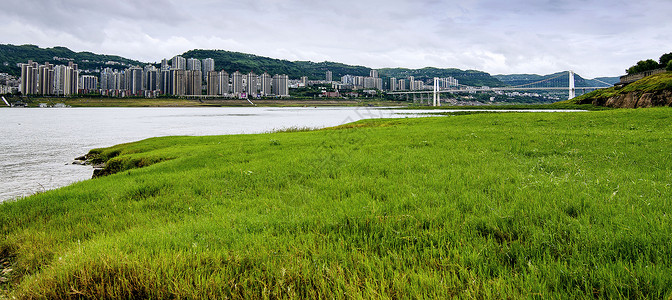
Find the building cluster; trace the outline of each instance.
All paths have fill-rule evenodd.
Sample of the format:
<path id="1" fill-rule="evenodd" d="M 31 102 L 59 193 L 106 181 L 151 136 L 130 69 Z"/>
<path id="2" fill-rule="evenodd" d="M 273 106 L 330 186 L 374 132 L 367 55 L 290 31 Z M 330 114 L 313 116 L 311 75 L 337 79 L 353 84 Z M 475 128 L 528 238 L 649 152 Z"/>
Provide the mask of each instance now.
<path id="1" fill-rule="evenodd" d="M 416 80 L 414 76 L 410 76 L 405 79 L 390 78 L 388 90 L 391 91 L 415 91 L 432 89 L 433 83 L 431 85 L 427 85 L 424 81 Z M 452 77 L 445 78 L 439 78 L 438 84 L 440 89 L 447 89 L 460 86 L 458 80 Z"/>
<path id="2" fill-rule="evenodd" d="M 130 96 L 153 97 L 160 95 L 187 96 L 198 96 L 202 95 L 247 98 L 270 97 L 284 97 L 289 96 L 289 80 L 287 75 L 271 75 L 267 73 L 257 75 L 252 72 L 245 74 L 236 71 L 230 75 L 225 71 L 215 71 L 214 59 L 208 58 L 201 60 L 192 58 L 186 59 L 180 56 L 176 56 L 170 60 L 163 59 L 159 69 L 153 65 L 148 65 L 142 68 L 135 66 L 120 70 L 113 69 L 109 67 L 100 71 L 100 76 L 86 75 L 81 75 L 76 63 L 69 61 L 67 66 L 47 63 L 40 65 L 32 61 L 21 65 L 21 79 L 18 90 L 25 95 L 46 95 L 67 96 L 79 94 L 99 93 L 106 96 L 125 97 Z"/>
<path id="3" fill-rule="evenodd" d="M 271 75 L 265 72 L 259 75 L 252 72 L 245 74 L 238 71 L 230 74 L 223 70 L 215 71 L 215 61 L 211 58 L 199 59 L 176 56 L 171 59 L 163 59 L 159 67 L 150 64 L 143 67 L 133 66 L 120 70 L 108 67 L 100 71 L 99 76 L 80 74 L 77 64 L 70 60 L 65 60 L 68 65 L 55 65 L 48 63 L 40 65 L 32 61 L 21 65 L 21 78 L 18 90 L 25 95 L 44 95 L 67 96 L 79 94 L 100 94 L 105 96 L 122 97 L 134 96 L 145 97 L 155 97 L 161 95 L 184 96 L 216 96 L 234 98 L 283 97 L 289 96 L 289 87 L 304 87 L 315 84 L 331 84 L 336 91 L 335 95 L 339 95 L 338 90 L 390 91 L 421 90 L 432 89 L 423 81 L 417 80 L 412 76 L 403 79 L 389 78 L 389 83 L 384 88 L 384 83 L 377 70 L 371 70 L 369 76 L 358 76 L 348 75 L 342 76 L 340 82 L 334 82 L 332 71 L 325 71 L 325 81 L 308 81 L 308 77 L 303 77 L 299 80 L 290 80 L 287 75 Z M 458 86 L 458 81 L 451 77 L 439 79 L 440 88 L 448 88 Z"/>
<path id="4" fill-rule="evenodd" d="M 9 94 L 18 92 L 18 88 L 20 84 L 20 80 L 15 77 L 10 75 L 6 73 L 0 73 L 0 94 Z"/>
<path id="5" fill-rule="evenodd" d="M 36 62 L 30 61 L 25 64 L 21 64 L 21 80 L 19 88 L 20 92 L 26 95 L 32 95 L 36 94 L 43 95 L 58 95 L 67 96 L 77 94 L 79 90 L 79 72 L 77 64 L 69 62 L 67 66 L 63 65 L 54 65 L 47 63 L 39 66 Z"/>
<path id="6" fill-rule="evenodd" d="M 143 68 L 133 67 L 120 71 L 107 68 L 101 71 L 100 78 L 100 91 L 103 95 L 112 96 L 138 96 L 153 97 L 161 94 L 179 96 L 197 96 L 202 95 L 247 98 L 269 97 L 274 96 L 283 97 L 288 96 L 288 80 L 287 75 L 275 75 L 271 77 L 268 73 L 257 75 L 253 73 L 243 74 L 237 71 L 229 75 L 226 71 L 215 71 L 215 61 L 211 58 L 201 60 L 193 58 L 186 59 L 180 56 L 175 56 L 171 60 L 163 59 L 159 68 L 149 64 Z"/>
<path id="7" fill-rule="evenodd" d="M 361 76 L 345 75 L 341 77 L 341 82 L 335 87 L 338 89 L 372 89 L 383 90 L 383 80 L 378 75 L 378 70 L 371 70 L 369 77 Z"/>

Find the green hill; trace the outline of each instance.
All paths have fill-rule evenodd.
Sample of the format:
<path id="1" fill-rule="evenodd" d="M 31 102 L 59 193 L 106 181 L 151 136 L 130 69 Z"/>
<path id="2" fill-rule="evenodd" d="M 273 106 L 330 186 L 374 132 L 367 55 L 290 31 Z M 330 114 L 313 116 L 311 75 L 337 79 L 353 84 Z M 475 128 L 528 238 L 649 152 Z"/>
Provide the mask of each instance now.
<path id="1" fill-rule="evenodd" d="M 430 67 L 419 69 L 393 68 L 384 68 L 379 70 L 380 77 L 385 77 L 406 78 L 410 76 L 414 76 L 416 80 L 429 80 L 435 77 L 452 77 L 458 79 L 459 83 L 472 86 L 484 86 L 495 87 L 504 86 L 504 84 L 496 78 L 485 72 L 474 70 L 463 70 L 452 68 L 446 69 L 442 69 Z"/>
<path id="2" fill-rule="evenodd" d="M 591 104 L 600 106 L 630 108 L 658 106 L 672 106 L 672 72 L 667 72 L 649 76 L 637 81 L 622 87 L 617 86 L 605 89 L 597 90 L 570 100 L 565 101 L 566 103 L 585 104 Z"/>
<path id="3" fill-rule="evenodd" d="M 64 47 L 43 48 L 33 45 L 20 45 L 0 44 L 0 72 L 20 76 L 20 68 L 16 65 L 20 63 L 26 63 L 29 59 L 41 64 L 47 62 L 54 64 L 67 64 L 70 59 L 78 64 L 79 68 L 83 70 L 103 68 L 109 66 L 106 62 L 115 62 L 124 65 L 141 65 L 141 62 L 125 58 L 119 56 L 95 54 L 90 52 L 76 52 Z"/>

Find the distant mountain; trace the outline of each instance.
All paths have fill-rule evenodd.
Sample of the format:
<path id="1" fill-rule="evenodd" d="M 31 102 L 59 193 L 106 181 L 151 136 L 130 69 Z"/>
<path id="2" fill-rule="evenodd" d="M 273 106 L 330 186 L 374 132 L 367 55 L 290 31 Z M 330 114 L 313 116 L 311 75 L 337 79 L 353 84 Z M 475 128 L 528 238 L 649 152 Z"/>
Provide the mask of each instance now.
<path id="1" fill-rule="evenodd" d="M 613 85 L 620 82 L 620 77 L 596 77 L 598 78 L 594 78 L 594 80 L 599 80 Z"/>
<path id="2" fill-rule="evenodd" d="M 21 69 L 17 67 L 17 63 L 25 63 L 32 60 L 41 64 L 48 62 L 54 64 L 67 64 L 69 60 L 77 63 L 80 69 L 97 69 L 106 67 L 108 62 L 116 62 L 119 66 L 129 65 L 141 65 L 141 62 L 117 56 L 96 54 L 89 52 L 74 52 L 67 48 L 63 47 L 43 48 L 33 45 L 23 45 L 19 46 L 6 44 L 0 44 L 0 72 L 20 76 Z"/>
<path id="3" fill-rule="evenodd" d="M 563 83 L 567 84 L 569 80 L 569 74 L 565 71 L 547 75 L 527 74 L 494 75 L 493 77 L 497 79 L 506 85 L 513 86 L 523 85 L 549 79 L 556 77 L 558 77 L 552 80 L 553 83 L 561 84 Z M 586 79 L 575 73 L 575 87 L 594 87 L 607 86 L 599 81 L 603 81 L 611 85 L 612 85 L 620 81 L 619 77 L 603 77 L 592 79 Z"/>
<path id="4" fill-rule="evenodd" d="M 244 73 L 253 72 L 260 74 L 264 72 L 271 74 L 287 74 L 291 78 L 298 78 L 305 75 L 312 80 L 320 80 L 325 79 L 325 71 L 332 71 L 334 81 L 347 74 L 358 76 L 368 76 L 372 69 L 364 66 L 356 66 L 333 62 L 289 61 L 243 53 L 220 50 L 208 50 L 196 49 L 180 54 L 186 58 L 195 58 L 199 59 L 210 58 L 215 59 L 215 70 L 224 70 L 230 73 L 237 71 Z M 67 64 L 70 60 L 78 64 L 80 69 L 93 71 L 107 67 L 121 69 L 131 66 L 142 66 L 146 63 L 117 56 L 96 54 L 89 52 L 74 52 L 64 47 L 43 48 L 33 45 L 0 45 L 0 72 L 20 76 L 20 69 L 17 64 L 32 60 L 41 64 L 48 62 L 54 64 Z M 444 69 L 429 67 L 421 69 L 389 68 L 378 69 L 379 75 L 385 79 L 392 77 L 399 78 L 406 78 L 411 76 L 429 83 L 433 77 L 452 77 L 458 79 L 460 83 L 473 86 L 482 86 L 497 87 L 509 85 L 519 85 L 542 80 L 556 76 L 561 73 L 541 76 L 533 74 L 491 75 L 485 72 L 474 70 L 463 70 L 452 68 Z M 595 86 L 596 82 L 592 82 L 576 75 L 577 87 L 586 86 Z M 618 78 L 597 78 L 611 84 L 618 82 Z M 567 73 L 557 81 L 568 81 Z"/>
<path id="5" fill-rule="evenodd" d="M 459 83 L 472 86 L 481 86 L 498 87 L 506 85 L 496 78 L 485 72 L 473 70 L 463 70 L 451 68 L 447 69 L 442 69 L 430 67 L 421 69 L 389 68 L 379 69 L 379 75 L 385 77 L 406 78 L 410 76 L 414 76 L 416 80 L 428 81 L 435 77 L 439 77 L 443 78 L 447 77 L 451 77 L 458 79 Z"/>

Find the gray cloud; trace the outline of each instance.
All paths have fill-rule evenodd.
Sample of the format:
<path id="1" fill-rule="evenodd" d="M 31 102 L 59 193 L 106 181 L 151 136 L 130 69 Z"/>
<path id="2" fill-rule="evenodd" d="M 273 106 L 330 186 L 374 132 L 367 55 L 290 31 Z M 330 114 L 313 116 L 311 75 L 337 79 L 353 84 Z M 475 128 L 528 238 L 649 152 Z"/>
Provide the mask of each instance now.
<path id="1" fill-rule="evenodd" d="M 548 73 L 571 69 L 587 77 L 620 75 L 626 67 L 641 59 L 654 58 L 672 50 L 666 37 L 672 28 L 666 14 L 672 11 L 672 1 L 654 0 L 644 2 L 585 0 L 515 0 L 511 1 L 479 0 L 448 1 L 436 0 L 361 0 L 325 1 L 291 0 L 228 1 L 106 0 L 46 0 L 28 1 L 6 0 L 0 14 L 5 24 L 0 30 L 5 43 L 31 43 L 49 47 L 60 45 L 76 50 L 119 55 L 152 62 L 196 48 L 232 50 L 291 60 L 335 61 L 374 67 L 452 67 L 483 70 L 492 73 Z"/>

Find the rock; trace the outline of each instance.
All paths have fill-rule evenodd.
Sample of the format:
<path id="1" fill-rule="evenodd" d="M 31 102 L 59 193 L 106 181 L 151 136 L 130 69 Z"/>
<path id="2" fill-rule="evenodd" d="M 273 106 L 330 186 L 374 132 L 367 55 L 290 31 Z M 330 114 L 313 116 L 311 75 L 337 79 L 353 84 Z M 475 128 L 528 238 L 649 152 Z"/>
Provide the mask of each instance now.
<path id="1" fill-rule="evenodd" d="M 95 168 L 93 172 L 92 178 L 94 178 L 101 177 L 107 175 L 104 168 Z"/>
<path id="2" fill-rule="evenodd" d="M 76 160 L 71 163 L 74 165 L 86 165 L 86 161 L 80 160 Z"/>
<path id="3" fill-rule="evenodd" d="M 602 98 L 592 99 L 592 104 L 598 106 L 603 106 L 617 108 L 643 108 L 659 106 L 672 106 L 672 90 L 659 90 L 661 91 L 647 92 L 631 92 L 614 96 L 606 99 Z M 583 102 L 580 104 L 584 104 L 587 102 Z"/>
<path id="4" fill-rule="evenodd" d="M 77 161 L 85 161 L 87 160 L 86 155 L 81 156 L 74 159 Z"/>

